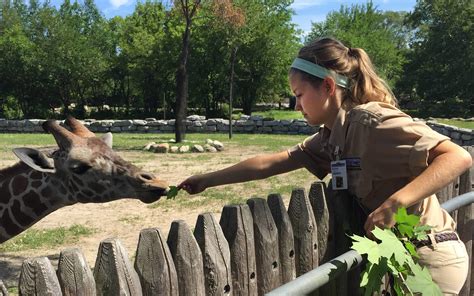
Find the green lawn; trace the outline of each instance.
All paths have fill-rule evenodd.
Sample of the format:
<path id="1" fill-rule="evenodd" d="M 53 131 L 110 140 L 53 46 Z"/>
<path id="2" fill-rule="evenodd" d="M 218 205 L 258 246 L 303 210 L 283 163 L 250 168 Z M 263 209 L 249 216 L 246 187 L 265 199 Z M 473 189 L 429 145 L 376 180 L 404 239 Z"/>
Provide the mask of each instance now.
<path id="1" fill-rule="evenodd" d="M 473 121 L 469 122 L 467 121 L 463 121 L 447 119 L 435 119 L 440 123 L 447 124 L 447 125 L 459 127 L 459 128 L 474 129 L 474 123 Z"/>
<path id="2" fill-rule="evenodd" d="M 252 115 L 259 115 L 264 117 L 265 118 L 272 118 L 276 120 L 284 120 L 299 119 L 303 119 L 302 113 L 298 111 L 284 110 L 268 110 L 270 111 L 256 112 L 252 112 Z"/>

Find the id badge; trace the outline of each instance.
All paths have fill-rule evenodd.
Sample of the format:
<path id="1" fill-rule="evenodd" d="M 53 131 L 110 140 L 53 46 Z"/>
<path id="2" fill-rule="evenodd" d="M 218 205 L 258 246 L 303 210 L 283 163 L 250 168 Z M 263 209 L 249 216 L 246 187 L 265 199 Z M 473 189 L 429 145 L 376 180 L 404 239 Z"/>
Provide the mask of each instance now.
<path id="1" fill-rule="evenodd" d="M 332 189 L 335 190 L 343 190 L 348 189 L 347 170 L 346 160 L 336 160 L 338 161 L 333 161 L 331 162 L 332 184 Z"/>

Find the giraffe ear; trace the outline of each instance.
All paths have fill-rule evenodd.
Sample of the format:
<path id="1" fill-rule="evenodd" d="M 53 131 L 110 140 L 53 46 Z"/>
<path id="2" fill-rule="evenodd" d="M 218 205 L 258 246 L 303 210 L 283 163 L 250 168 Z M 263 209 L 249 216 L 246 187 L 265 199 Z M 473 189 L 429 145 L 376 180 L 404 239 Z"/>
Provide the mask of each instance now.
<path id="1" fill-rule="evenodd" d="M 101 138 L 107 145 L 108 147 L 112 148 L 113 142 L 113 137 L 112 133 L 108 132 L 104 134 Z"/>
<path id="2" fill-rule="evenodd" d="M 33 169 L 42 172 L 51 173 L 55 173 L 56 171 L 54 167 L 53 161 L 49 159 L 40 151 L 35 149 L 29 148 L 13 148 L 13 152 L 20 160 Z"/>

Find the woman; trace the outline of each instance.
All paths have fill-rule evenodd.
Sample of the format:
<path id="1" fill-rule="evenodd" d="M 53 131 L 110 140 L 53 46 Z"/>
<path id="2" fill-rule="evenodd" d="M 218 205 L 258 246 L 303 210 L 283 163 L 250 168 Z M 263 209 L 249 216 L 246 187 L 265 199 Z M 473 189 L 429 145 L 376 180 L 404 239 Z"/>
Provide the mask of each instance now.
<path id="1" fill-rule="evenodd" d="M 367 54 L 361 48 L 348 48 L 339 41 L 329 38 L 323 38 L 303 47 L 291 67 L 289 78 L 291 88 L 297 99 L 295 110 L 301 111 L 309 125 L 323 125 L 318 132 L 301 143 L 283 152 L 254 157 L 222 170 L 188 178 L 178 186 L 194 195 L 210 187 L 265 178 L 304 167 L 321 179 L 331 172 L 333 179 L 333 190 L 347 190 L 358 199 L 359 203 L 370 212 L 364 226 L 368 236 L 375 227 L 388 228 L 394 225 L 393 215 L 399 207 L 406 207 L 410 213 L 421 215 L 421 223 L 433 226 L 427 242 L 420 243 L 417 250 L 421 258 L 420 263 L 428 268 L 434 280 L 446 295 L 458 294 L 467 276 L 468 259 L 464 244 L 459 239 L 455 231 L 455 223 L 448 213 L 441 208 L 434 194 L 471 166 L 472 160 L 469 154 L 446 137 L 437 133 L 421 122 L 416 122 L 398 109 L 396 99 L 382 79 L 378 77 Z"/>

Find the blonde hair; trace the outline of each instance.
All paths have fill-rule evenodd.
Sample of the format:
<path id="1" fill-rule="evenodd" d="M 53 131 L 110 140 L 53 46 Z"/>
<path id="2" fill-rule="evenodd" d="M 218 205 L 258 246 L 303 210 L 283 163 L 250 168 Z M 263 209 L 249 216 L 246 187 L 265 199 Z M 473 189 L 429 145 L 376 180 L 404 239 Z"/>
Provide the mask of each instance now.
<path id="1" fill-rule="evenodd" d="M 349 99 L 353 104 L 358 105 L 374 101 L 387 103 L 392 105 L 397 106 L 397 101 L 390 88 L 385 81 L 378 76 L 370 59 L 366 52 L 360 48 L 349 48 L 336 39 L 330 38 L 323 38 L 314 41 L 299 50 L 298 57 L 309 61 L 336 72 L 345 76 L 351 81 L 349 87 L 344 94 L 344 99 Z M 319 83 L 323 80 L 299 70 L 292 68 L 290 71 L 290 76 L 294 73 L 299 73 L 303 79 L 307 80 L 313 83 Z"/>

